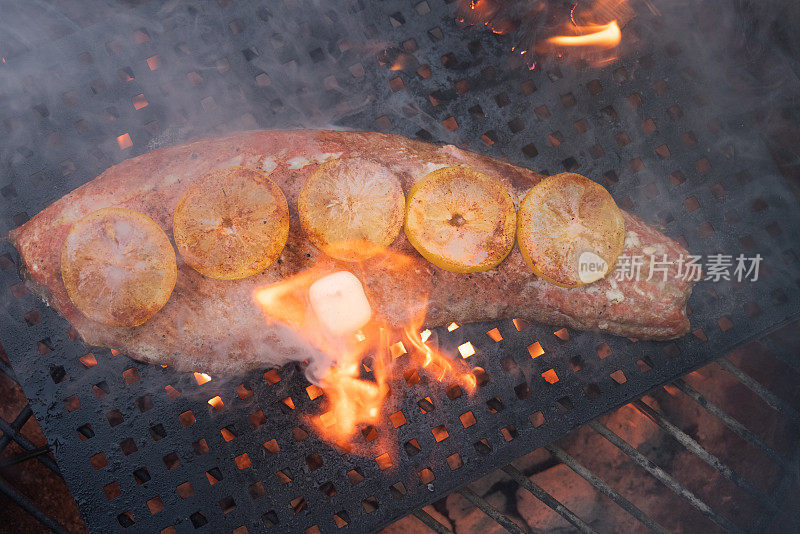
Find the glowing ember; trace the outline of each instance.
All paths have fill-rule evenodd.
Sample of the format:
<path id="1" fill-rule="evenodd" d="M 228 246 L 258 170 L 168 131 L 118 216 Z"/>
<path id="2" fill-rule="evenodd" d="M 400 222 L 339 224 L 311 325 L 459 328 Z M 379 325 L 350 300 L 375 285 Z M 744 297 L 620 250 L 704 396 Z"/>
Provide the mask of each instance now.
<path id="1" fill-rule="evenodd" d="M 212 377 L 208 375 L 208 374 L 195 372 L 194 375 L 195 380 L 197 381 L 198 385 L 202 385 L 212 380 Z"/>
<path id="2" fill-rule="evenodd" d="M 215 396 L 207 401 L 209 405 L 218 410 L 220 410 L 224 408 L 224 404 L 220 396 Z"/>
<path id="3" fill-rule="evenodd" d="M 401 387 L 414 377 L 417 382 L 423 374 L 448 385 L 456 384 L 469 393 L 476 388 L 477 380 L 464 361 L 457 361 L 440 353 L 432 346 L 432 331 L 420 331 L 424 321 L 427 293 L 423 287 L 408 288 L 407 273 L 415 260 L 394 252 L 386 251 L 362 263 L 352 263 L 348 271 L 338 271 L 323 258 L 319 264 L 288 279 L 256 290 L 253 296 L 270 324 L 279 323 L 308 342 L 310 352 L 319 351 L 315 358 L 310 356 L 309 373 L 316 384 L 306 389 L 310 399 L 318 399 L 324 413 L 307 418 L 323 438 L 350 451 L 357 436 L 362 433 L 365 442 L 371 442 L 379 437 L 375 426 L 386 418 L 398 425 L 399 418 L 386 409 L 391 383 Z M 386 287 L 370 289 L 388 280 L 402 282 L 389 290 L 409 292 L 404 310 L 385 309 L 381 297 L 388 292 Z M 459 348 L 464 359 L 476 353 L 471 344 L 467 343 Z M 283 402 L 294 410 L 294 403 L 288 396 Z"/>

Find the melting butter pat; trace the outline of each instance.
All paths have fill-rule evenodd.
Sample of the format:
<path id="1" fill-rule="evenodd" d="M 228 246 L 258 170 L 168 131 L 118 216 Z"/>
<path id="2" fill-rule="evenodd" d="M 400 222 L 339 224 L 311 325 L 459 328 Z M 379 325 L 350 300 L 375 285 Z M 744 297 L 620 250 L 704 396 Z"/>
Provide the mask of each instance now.
<path id="1" fill-rule="evenodd" d="M 309 298 L 312 309 L 323 326 L 332 333 L 338 335 L 345 335 L 353 333 L 368 323 L 372 315 L 372 311 L 361 283 L 358 278 L 348 271 L 338 271 L 323 277 L 313 283 L 309 288 Z"/>

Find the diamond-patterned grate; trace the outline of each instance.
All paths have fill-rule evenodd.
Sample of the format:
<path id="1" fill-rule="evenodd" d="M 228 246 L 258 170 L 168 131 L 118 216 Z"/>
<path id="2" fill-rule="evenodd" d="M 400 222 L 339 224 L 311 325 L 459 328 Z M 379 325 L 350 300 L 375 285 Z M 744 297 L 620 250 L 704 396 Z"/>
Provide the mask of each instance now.
<path id="1" fill-rule="evenodd" d="M 672 343 L 648 343 L 509 320 L 438 331 L 439 343 L 453 353 L 468 340 L 476 351 L 469 362 L 487 371 L 474 397 L 409 371 L 402 356 L 384 423 L 362 433 L 364 456 L 342 453 L 318 441 L 299 415 L 322 403 L 294 365 L 200 385 L 195 376 L 137 362 L 76 340 L 67 323 L 26 291 L 16 272 L 16 254 L 6 243 L 0 261 L 5 307 L 0 336 L 91 531 L 133 530 L 158 532 L 363 531 L 374 529 L 543 444 L 797 314 L 796 208 L 759 139 L 743 126 L 727 83 L 693 64 L 693 54 L 671 41 L 662 21 L 642 15 L 624 30 L 642 51 L 599 71 L 557 62 L 531 72 L 508 57 L 509 41 L 487 32 L 457 27 L 453 4 L 443 0 L 322 3 L 302 0 L 250 3 L 222 0 L 200 3 L 110 2 L 87 13 L 84 2 L 63 2 L 46 10 L 16 7 L 6 15 L 18 19 L 20 31 L 1 40 L 0 84 L 2 229 L 3 233 L 114 163 L 157 146 L 248 128 L 334 126 L 383 131 L 456 144 L 548 173 L 572 169 L 595 178 L 610 190 L 622 207 L 663 228 L 694 253 L 760 254 L 765 258 L 759 282 L 701 282 L 690 301 L 693 334 Z M 207 403 L 218 396 L 222 408 Z"/>

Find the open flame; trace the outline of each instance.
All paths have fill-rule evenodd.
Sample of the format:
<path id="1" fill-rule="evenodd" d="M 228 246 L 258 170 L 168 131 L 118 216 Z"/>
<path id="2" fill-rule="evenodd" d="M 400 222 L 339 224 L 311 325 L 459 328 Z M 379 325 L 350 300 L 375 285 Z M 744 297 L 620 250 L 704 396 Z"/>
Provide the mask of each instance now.
<path id="1" fill-rule="evenodd" d="M 392 251 L 383 251 L 376 256 L 360 263 L 340 263 L 325 259 L 315 266 L 285 280 L 256 290 L 254 297 L 269 324 L 285 327 L 305 339 L 316 354 L 310 358 L 309 375 L 324 392 L 323 413 L 307 417 L 310 423 L 324 439 L 350 451 L 358 432 L 389 418 L 386 409 L 392 384 L 409 377 L 415 372 L 448 385 L 457 384 L 470 394 L 475 388 L 478 381 L 464 360 L 453 360 L 433 347 L 430 330 L 422 330 L 428 293 L 421 287 L 408 287 L 416 259 Z M 335 331 L 331 326 L 332 318 L 321 316 L 321 310 L 336 309 L 336 302 L 322 305 L 312 302 L 312 286 L 319 282 L 327 284 L 332 280 L 343 280 L 342 293 L 335 296 L 347 303 L 346 314 L 350 315 L 355 301 L 349 292 L 357 292 L 341 274 L 345 271 L 360 281 L 372 309 L 370 318 L 365 324 L 350 332 Z M 370 283 L 375 284 L 380 280 L 397 280 L 409 298 L 399 299 L 408 303 L 402 315 L 388 308 L 382 299 L 389 301 L 385 287 L 371 292 Z M 399 378 L 399 367 L 396 363 L 402 357 L 410 370 Z"/>
<path id="2" fill-rule="evenodd" d="M 484 25 L 497 34 L 513 34 L 516 43 L 511 49 L 530 69 L 534 69 L 536 58 L 554 57 L 560 59 L 583 60 L 593 65 L 601 65 L 617 59 L 619 53 L 618 48 L 622 40 L 622 28 L 636 15 L 626 0 L 576 0 L 570 4 L 552 1 L 504 0 L 463 0 L 459 22 L 468 25 Z"/>
<path id="3" fill-rule="evenodd" d="M 602 49 L 607 49 L 616 47 L 621 42 L 621 32 L 616 20 L 607 24 L 601 25 L 575 26 L 575 31 L 578 35 L 561 35 L 549 38 L 548 42 L 558 46 L 595 47 Z"/>

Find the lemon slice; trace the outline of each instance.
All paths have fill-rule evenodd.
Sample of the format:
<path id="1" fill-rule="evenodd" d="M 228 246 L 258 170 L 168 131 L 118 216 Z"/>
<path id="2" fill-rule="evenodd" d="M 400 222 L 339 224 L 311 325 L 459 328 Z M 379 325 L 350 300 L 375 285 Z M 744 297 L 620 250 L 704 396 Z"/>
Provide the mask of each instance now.
<path id="1" fill-rule="evenodd" d="M 174 212 L 173 225 L 174 238 L 179 252 L 186 263 L 202 274 L 210 278 L 230 280 L 244 278 L 259 273 L 275 261 L 282 251 L 288 239 L 289 217 L 287 202 L 281 190 L 262 172 L 242 167 L 227 167 L 210 171 L 188 189 L 181 198 Z"/>
<path id="2" fill-rule="evenodd" d="M 590 179 L 574 173 L 562 173 L 545 178 L 530 190 L 521 203 L 518 215 L 517 239 L 523 257 L 536 275 L 556 285 L 567 287 L 577 287 L 601 279 L 613 269 L 623 249 L 625 234 L 624 222 L 622 213 L 607 190 Z"/>
<path id="3" fill-rule="evenodd" d="M 308 178 L 299 195 L 298 206 L 301 225 L 312 243 L 331 257 L 348 261 L 359 261 L 372 256 L 392 243 L 402 229 L 405 201 L 401 184 L 394 172 L 381 164 L 365 158 L 333 159 L 317 167 Z"/>
<path id="4" fill-rule="evenodd" d="M 500 181 L 466 167 L 447 167 L 431 172 L 414 185 L 409 193 L 406 214 L 405 229 L 408 239 L 421 255 L 440 268 L 455 272 L 478 272 L 494 268 L 507 256 L 513 246 L 516 220 L 513 202 L 506 188 Z"/>
<path id="5" fill-rule="evenodd" d="M 69 298 L 82 313 L 92 320 L 109 326 L 130 327 L 142 324 L 164 306 L 173 291 L 177 275 L 175 252 L 166 234 L 154 221 L 142 213 L 122 208 L 103 208 L 87 215 L 72 225 L 65 240 L 61 255 L 61 274 Z"/>

